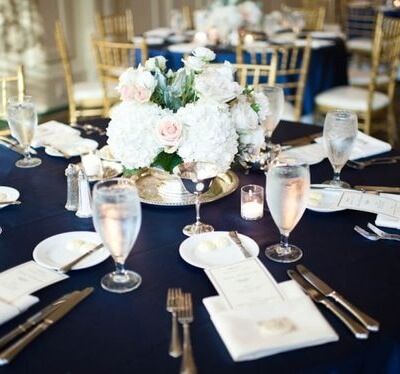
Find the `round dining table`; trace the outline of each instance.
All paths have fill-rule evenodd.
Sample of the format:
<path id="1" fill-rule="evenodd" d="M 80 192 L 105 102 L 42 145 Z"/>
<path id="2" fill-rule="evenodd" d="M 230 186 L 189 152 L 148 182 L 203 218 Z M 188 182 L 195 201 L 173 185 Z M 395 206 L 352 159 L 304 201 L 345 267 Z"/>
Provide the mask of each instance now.
<path id="1" fill-rule="evenodd" d="M 0 369 L 3 374 L 32 373 L 68 373 L 72 374 L 105 373 L 178 373 L 181 359 L 168 356 L 171 323 L 170 315 L 166 310 L 167 288 L 178 287 L 192 293 L 194 314 L 191 332 L 194 355 L 199 373 L 400 373 L 400 303 L 399 299 L 400 273 L 400 246 L 396 241 L 369 241 L 353 231 L 355 225 L 365 226 L 376 218 L 373 214 L 349 210 L 330 213 L 319 213 L 307 210 L 291 236 L 291 241 L 303 249 L 304 255 L 301 262 L 361 309 L 381 322 L 380 332 L 371 332 L 368 340 L 357 340 L 339 320 L 322 307 L 318 307 L 339 336 L 339 341 L 323 345 L 295 350 L 247 362 L 233 362 L 201 301 L 217 293 L 203 270 L 192 266 L 181 259 L 178 250 L 181 242 L 186 239 L 182 232 L 183 227 L 194 220 L 194 207 L 165 207 L 142 204 L 143 219 L 138 239 L 126 263 L 127 268 L 140 273 L 144 281 L 137 290 L 124 294 L 114 294 L 101 289 L 100 278 L 114 268 L 111 258 L 96 266 L 70 272 L 69 278 L 34 293 L 41 301 L 27 311 L 0 327 L 0 337 L 28 317 L 65 293 L 93 286 L 95 292 L 33 342 L 10 363 Z M 64 208 L 67 194 L 65 170 L 69 163 L 79 163 L 79 158 L 66 159 L 47 155 L 39 148 L 38 153 L 43 162 L 40 167 L 29 169 L 19 169 L 13 164 L 21 155 L 0 146 L 0 185 L 13 187 L 20 190 L 22 205 L 10 206 L 0 210 L 0 225 L 3 229 L 0 239 L 0 272 L 33 259 L 32 252 L 36 245 L 50 236 L 71 231 L 94 231 L 92 218 L 80 218 Z M 259 221 L 244 221 L 240 215 L 240 187 L 249 184 L 265 185 L 265 175 L 254 170 L 248 174 L 234 168 L 240 179 L 239 187 L 232 195 L 202 206 L 202 218 L 220 231 L 236 230 L 254 239 L 260 247 L 259 258 L 278 283 L 288 280 L 287 269 L 294 269 L 295 264 L 282 264 L 269 261 L 264 254 L 265 247 L 278 241 L 280 235 L 267 209 Z M 342 173 L 343 179 L 354 185 L 377 185 L 398 186 L 400 178 L 400 163 L 355 170 L 345 167 Z M 273 137 L 273 142 L 281 142 L 322 131 L 319 127 L 281 121 Z M 332 169 L 327 159 L 310 167 L 312 183 L 320 183 L 332 176 Z M 107 126 L 107 119 L 90 122 L 97 126 Z M 106 136 L 96 136 L 101 146 L 106 143 Z"/>

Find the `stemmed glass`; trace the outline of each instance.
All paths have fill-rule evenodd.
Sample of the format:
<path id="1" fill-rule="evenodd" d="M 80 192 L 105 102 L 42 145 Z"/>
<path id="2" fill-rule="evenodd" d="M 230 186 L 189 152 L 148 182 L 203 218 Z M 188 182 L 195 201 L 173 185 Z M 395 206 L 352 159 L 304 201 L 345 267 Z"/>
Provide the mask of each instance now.
<path id="1" fill-rule="evenodd" d="M 185 188 L 190 193 L 195 194 L 196 221 L 195 223 L 188 225 L 183 228 L 183 233 L 188 236 L 191 236 L 197 234 L 214 231 L 213 226 L 200 222 L 200 214 L 201 196 L 203 193 L 208 191 L 212 182 L 218 174 L 218 168 L 216 164 L 207 162 L 186 162 L 175 167 L 173 171 L 175 175 L 180 177 Z"/>
<path id="2" fill-rule="evenodd" d="M 271 148 L 272 144 L 271 139 L 272 135 L 278 124 L 282 116 L 284 107 L 284 90 L 280 87 L 272 86 L 260 85 L 257 91 L 261 92 L 268 98 L 269 104 L 269 112 L 266 117 L 261 123 L 261 125 L 264 130 L 266 146 Z"/>
<path id="3" fill-rule="evenodd" d="M 268 173 L 268 177 L 266 181 L 266 198 L 269 209 L 273 219 L 280 232 L 281 238 L 280 243 L 267 247 L 264 254 L 273 261 L 286 263 L 295 262 L 301 258 L 303 254 L 300 248 L 288 242 L 290 233 L 295 227 L 301 218 L 306 208 L 310 187 L 310 174 L 308 165 L 297 159 L 293 158 L 280 158 L 274 162 Z"/>
<path id="4" fill-rule="evenodd" d="M 21 168 L 32 168 L 40 165 L 42 161 L 38 157 L 33 158 L 30 154 L 30 147 L 38 121 L 36 109 L 31 96 L 24 96 L 22 97 L 10 97 L 8 101 L 7 112 L 8 122 L 12 136 L 17 139 L 24 151 L 24 157 L 22 160 L 18 160 L 15 165 Z"/>
<path id="5" fill-rule="evenodd" d="M 323 135 L 323 139 L 325 150 L 334 172 L 333 180 L 324 182 L 324 184 L 328 184 L 344 188 L 350 188 L 350 185 L 340 179 L 341 170 L 348 160 L 354 145 L 358 130 L 358 123 L 357 116 L 354 112 L 342 110 L 335 110 L 327 113 L 324 124 Z"/>
<path id="6" fill-rule="evenodd" d="M 115 271 L 104 276 L 101 281 L 102 288 L 112 292 L 121 293 L 128 292 L 138 288 L 141 283 L 141 276 L 135 272 L 125 269 L 124 264 L 137 238 L 141 224 L 141 209 L 140 200 L 135 185 L 129 180 L 122 178 L 116 178 L 105 181 L 102 181 L 95 184 L 93 192 L 93 221 L 95 229 L 100 236 L 106 249 L 109 250 L 115 262 L 116 267 Z"/>

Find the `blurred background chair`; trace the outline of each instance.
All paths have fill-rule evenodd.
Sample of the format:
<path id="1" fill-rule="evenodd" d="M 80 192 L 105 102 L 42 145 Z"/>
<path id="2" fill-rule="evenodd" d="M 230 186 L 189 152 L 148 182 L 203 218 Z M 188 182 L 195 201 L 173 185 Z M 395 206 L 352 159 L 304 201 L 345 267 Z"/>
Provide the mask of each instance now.
<path id="1" fill-rule="evenodd" d="M 282 9 L 288 16 L 289 21 L 291 17 L 298 16 L 302 18 L 303 25 L 302 29 L 309 31 L 318 31 L 323 30 L 324 26 L 326 11 L 324 7 L 294 7 L 283 5 Z"/>
<path id="2" fill-rule="evenodd" d="M 96 62 L 96 66 L 102 86 L 102 92 L 104 111 L 104 116 L 109 116 L 110 110 L 112 106 L 118 99 L 116 90 L 115 89 L 118 83 L 119 77 L 128 67 L 135 67 L 140 63 L 144 64 L 148 57 L 147 46 L 144 40 L 141 44 L 111 42 L 113 41 L 92 39 L 92 43 Z"/>
<path id="3" fill-rule="evenodd" d="M 192 9 L 187 5 L 186 5 L 182 7 L 183 21 L 184 25 L 186 30 L 190 30 L 194 29 L 194 25 L 193 14 Z"/>
<path id="4" fill-rule="evenodd" d="M 96 82 L 83 81 L 74 83 L 73 74 L 65 36 L 63 30 L 61 22 L 58 20 L 55 25 L 55 36 L 57 48 L 60 55 L 63 68 L 68 100 L 69 116 L 69 124 L 75 124 L 79 119 L 102 116 L 104 112 L 103 103 L 103 91 L 100 83 Z"/>
<path id="5" fill-rule="evenodd" d="M 400 18 L 396 18 L 386 17 L 382 14 L 378 14 L 375 29 L 371 60 L 371 72 L 368 87 L 364 88 L 348 86 L 337 87 L 322 93 L 316 97 L 316 110 L 317 114 L 324 114 L 328 111 L 336 108 L 355 111 L 357 113 L 361 127 L 368 135 L 371 131 L 373 126 L 374 130 L 381 129 L 388 133 L 391 141 L 395 141 L 397 135 L 394 126 L 393 102 L 395 90 L 397 70 L 399 66 L 400 56 Z M 382 69 L 385 69 L 388 78 L 386 83 L 383 88 L 379 80 L 381 75 Z M 378 89 L 384 89 L 382 93 Z"/>
<path id="6" fill-rule="evenodd" d="M 132 12 L 130 9 L 126 9 L 125 13 L 121 14 L 107 15 L 102 15 L 96 12 L 95 19 L 96 31 L 99 38 L 102 39 L 108 39 L 114 41 L 123 41 L 121 42 L 131 41 L 135 35 L 134 30 L 134 25 Z"/>

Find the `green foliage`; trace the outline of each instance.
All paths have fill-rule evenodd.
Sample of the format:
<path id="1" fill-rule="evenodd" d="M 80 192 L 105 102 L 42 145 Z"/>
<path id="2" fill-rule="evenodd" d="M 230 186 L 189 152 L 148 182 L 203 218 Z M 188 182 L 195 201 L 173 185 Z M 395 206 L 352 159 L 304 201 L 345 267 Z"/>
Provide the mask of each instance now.
<path id="1" fill-rule="evenodd" d="M 161 152 L 156 158 L 152 164 L 151 166 L 155 167 L 159 167 L 166 171 L 171 173 L 174 167 L 182 163 L 183 161 L 181 157 L 175 153 L 170 154 L 165 152 Z"/>

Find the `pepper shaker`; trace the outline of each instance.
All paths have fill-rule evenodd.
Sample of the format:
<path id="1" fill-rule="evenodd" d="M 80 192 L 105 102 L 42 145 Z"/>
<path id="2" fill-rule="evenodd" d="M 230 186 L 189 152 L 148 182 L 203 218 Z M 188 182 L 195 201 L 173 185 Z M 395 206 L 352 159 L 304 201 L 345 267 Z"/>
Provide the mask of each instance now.
<path id="1" fill-rule="evenodd" d="M 88 179 L 84 171 L 80 168 L 78 175 L 79 196 L 79 200 L 78 209 L 76 215 L 81 218 L 88 218 L 92 216 L 91 200 L 91 193 L 89 184 Z"/>
<path id="2" fill-rule="evenodd" d="M 78 177 L 79 167 L 73 164 L 69 164 L 65 171 L 65 174 L 67 178 L 67 201 L 65 205 L 65 208 L 70 211 L 77 211 L 78 207 L 79 194 L 78 183 Z"/>

